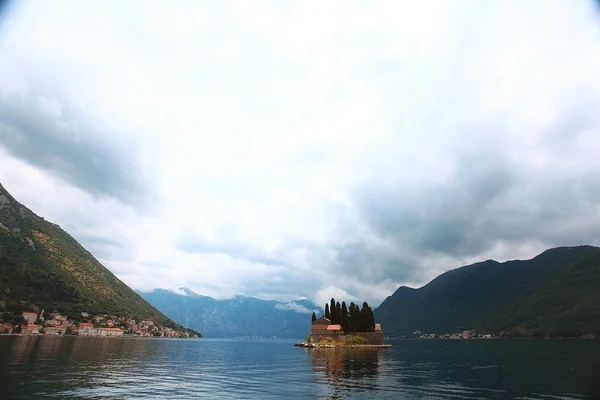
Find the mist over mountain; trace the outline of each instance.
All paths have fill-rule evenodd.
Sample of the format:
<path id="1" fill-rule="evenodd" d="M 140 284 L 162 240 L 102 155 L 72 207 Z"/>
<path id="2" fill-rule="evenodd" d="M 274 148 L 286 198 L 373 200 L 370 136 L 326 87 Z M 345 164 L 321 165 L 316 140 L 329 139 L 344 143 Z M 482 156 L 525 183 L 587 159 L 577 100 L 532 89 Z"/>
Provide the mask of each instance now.
<path id="1" fill-rule="evenodd" d="M 236 296 L 230 299 L 219 300 L 208 296 L 202 296 L 187 288 L 181 288 L 177 290 L 155 289 L 149 292 L 138 292 L 143 298 L 174 320 L 179 323 L 201 331 L 204 337 L 219 337 L 228 338 L 232 337 L 295 338 L 303 338 L 310 332 L 311 316 L 313 311 L 320 315 L 323 311 L 309 300 L 298 300 L 290 302 L 284 302 L 272 300 L 262 300 L 252 297 Z"/>

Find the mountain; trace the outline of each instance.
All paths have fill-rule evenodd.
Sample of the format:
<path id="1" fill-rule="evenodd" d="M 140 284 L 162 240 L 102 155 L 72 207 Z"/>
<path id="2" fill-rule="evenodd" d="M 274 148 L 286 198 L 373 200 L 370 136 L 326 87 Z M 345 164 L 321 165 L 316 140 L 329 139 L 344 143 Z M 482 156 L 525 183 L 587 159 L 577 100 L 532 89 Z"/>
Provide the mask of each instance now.
<path id="1" fill-rule="evenodd" d="M 162 289 L 155 289 L 150 292 L 139 292 L 146 300 L 179 323 L 201 331 L 204 337 L 258 337 L 303 338 L 309 333 L 312 312 L 321 313 L 320 308 L 308 300 L 299 300 L 287 303 L 271 300 L 261 300 L 256 298 L 237 296 L 230 299 L 218 300 L 211 297 L 199 295 L 186 288 L 181 288 L 178 292 Z"/>
<path id="2" fill-rule="evenodd" d="M 103 313 L 133 317 L 137 319 L 150 319 L 164 326 L 180 329 L 180 327 L 147 302 L 109 271 L 72 237 L 58 226 L 38 216 L 17 201 L 0 184 L 0 310 L 4 309 L 18 312 L 41 308 L 58 310 L 64 313 L 73 313 L 84 311 L 91 313 Z"/>
<path id="3" fill-rule="evenodd" d="M 509 332 L 516 335 L 551 336 L 570 336 L 586 333 L 600 333 L 600 248 L 591 246 L 551 248 L 531 260 L 500 262 L 489 260 L 446 272 L 419 289 L 401 287 L 384 301 L 375 311 L 377 322 L 381 323 L 388 335 L 408 335 L 417 330 L 427 333 L 449 333 L 473 329 L 483 333 Z"/>

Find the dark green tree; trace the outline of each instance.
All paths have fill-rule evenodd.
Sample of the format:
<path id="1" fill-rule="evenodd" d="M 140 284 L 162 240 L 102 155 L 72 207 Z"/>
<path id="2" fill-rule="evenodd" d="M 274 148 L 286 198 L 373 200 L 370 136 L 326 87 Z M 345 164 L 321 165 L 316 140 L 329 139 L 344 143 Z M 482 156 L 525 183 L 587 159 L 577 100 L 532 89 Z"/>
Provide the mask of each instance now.
<path id="1" fill-rule="evenodd" d="M 372 309 L 369 307 L 367 302 L 364 302 L 361 310 L 360 311 L 360 320 L 361 328 L 360 326 L 362 332 L 371 332 L 375 330 L 374 315 Z"/>
<path id="2" fill-rule="evenodd" d="M 326 302 L 325 306 L 325 310 L 324 317 L 328 319 L 331 319 L 329 308 L 329 306 Z"/>
<path id="3" fill-rule="evenodd" d="M 316 315 L 314 311 L 312 314 L 312 319 L 311 324 L 314 323 L 315 319 L 316 321 Z"/>
<path id="4" fill-rule="evenodd" d="M 369 312 L 368 329 L 369 332 L 371 332 L 375 331 L 375 320 L 374 313 L 371 307 L 368 308 Z"/>
<path id="5" fill-rule="evenodd" d="M 341 306 L 339 302 L 336 302 L 336 324 L 341 324 L 342 313 L 341 312 Z"/>
<path id="6" fill-rule="evenodd" d="M 331 317 L 330 319 L 332 324 L 336 324 L 338 322 L 335 322 L 337 319 L 335 303 L 335 299 L 333 298 L 331 298 L 330 303 L 330 311 Z"/>
<path id="7" fill-rule="evenodd" d="M 357 305 L 353 302 L 351 302 L 349 310 L 349 322 L 350 332 L 359 332 L 360 330 L 360 311 Z"/>
<path id="8" fill-rule="evenodd" d="M 345 333 L 350 332 L 350 328 L 349 317 L 347 307 L 345 302 L 342 302 L 341 309 L 341 322 L 342 328 Z"/>

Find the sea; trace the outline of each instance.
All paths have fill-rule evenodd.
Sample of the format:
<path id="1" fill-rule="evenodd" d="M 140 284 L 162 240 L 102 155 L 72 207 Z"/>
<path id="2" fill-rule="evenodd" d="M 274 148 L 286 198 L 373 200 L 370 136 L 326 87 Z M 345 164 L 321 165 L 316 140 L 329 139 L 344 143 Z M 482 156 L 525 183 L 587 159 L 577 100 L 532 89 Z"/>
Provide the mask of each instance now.
<path id="1" fill-rule="evenodd" d="M 44 336 L 1 336 L 0 341 L 0 399 L 306 399 L 592 399 L 600 386 L 600 340 L 389 340 L 394 348 L 377 350 L 341 349 L 309 349 L 293 347 L 294 340 L 145 339 Z"/>

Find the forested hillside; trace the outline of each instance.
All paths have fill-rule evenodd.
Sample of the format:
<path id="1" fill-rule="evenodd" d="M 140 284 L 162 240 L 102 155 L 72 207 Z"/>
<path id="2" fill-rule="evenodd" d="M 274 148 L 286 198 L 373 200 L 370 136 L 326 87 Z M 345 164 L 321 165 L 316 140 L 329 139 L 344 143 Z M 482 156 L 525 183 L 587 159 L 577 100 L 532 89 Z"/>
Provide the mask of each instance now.
<path id="1" fill-rule="evenodd" d="M 428 284 L 418 289 L 401 287 L 375 310 L 376 319 L 383 325 L 388 335 L 410 335 L 417 330 L 430 333 L 448 333 L 473 329 L 482 332 L 509 332 L 516 335 L 559 336 L 572 336 L 585 333 L 600 333 L 600 248 L 591 246 L 552 248 L 530 260 L 500 263 L 490 260 L 449 271 L 439 276 Z"/>
<path id="2" fill-rule="evenodd" d="M 58 226 L 38 216 L 17 201 L 0 184 L 0 311 L 3 309 L 15 312 L 42 308 L 59 310 L 64 313 L 86 311 L 90 313 L 108 313 L 118 315 L 125 315 L 140 319 L 151 319 L 162 325 L 177 328 L 181 328 L 138 295 L 95 259 L 93 255 L 84 248 L 72 237 Z"/>

